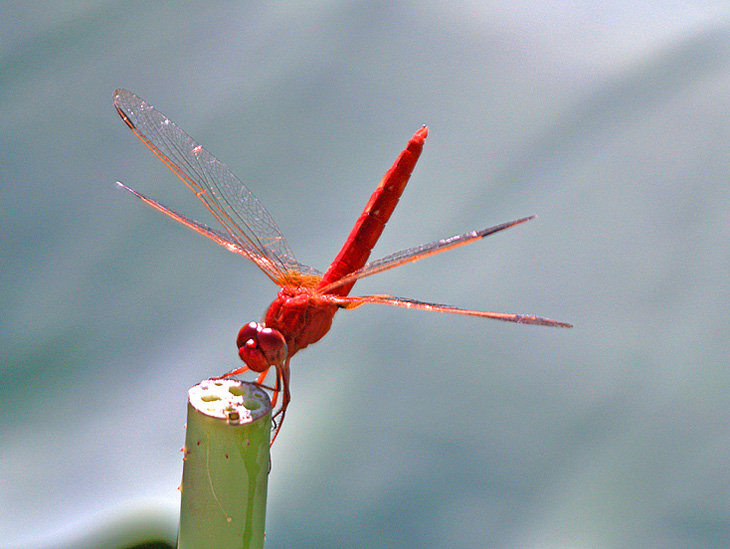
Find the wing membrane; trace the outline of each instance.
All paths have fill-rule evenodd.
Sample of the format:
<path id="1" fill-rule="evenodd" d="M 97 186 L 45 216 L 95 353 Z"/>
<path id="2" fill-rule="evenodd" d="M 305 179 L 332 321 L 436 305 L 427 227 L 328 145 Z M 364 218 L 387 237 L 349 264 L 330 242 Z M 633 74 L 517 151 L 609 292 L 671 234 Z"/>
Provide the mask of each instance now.
<path id="1" fill-rule="evenodd" d="M 368 263 L 361 268 L 320 289 L 321 293 L 326 293 L 335 288 L 355 281 L 399 266 L 403 264 L 414 262 L 478 240 L 495 233 L 525 222 L 534 219 L 535 215 L 503 223 L 477 231 L 473 231 L 400 251 Z"/>
<path id="2" fill-rule="evenodd" d="M 245 251 L 243 255 L 253 260 L 274 280 L 281 280 L 287 272 L 295 271 L 305 274 L 316 274 L 315 270 L 298 262 L 271 215 L 253 194 L 227 167 L 164 115 L 142 99 L 128 91 L 119 89 L 114 93 L 114 103 L 120 115 L 132 130 L 197 196 L 221 225 L 237 248 Z"/>
<path id="3" fill-rule="evenodd" d="M 448 305 L 426 302 L 408 298 L 404 298 L 387 295 L 355 296 L 333 296 L 327 295 L 327 300 L 344 308 L 351 309 L 370 303 L 387 305 L 438 312 L 451 313 L 525 324 L 567 328 L 573 328 L 571 324 L 547 318 L 525 314 L 501 313 L 464 309 Z"/>

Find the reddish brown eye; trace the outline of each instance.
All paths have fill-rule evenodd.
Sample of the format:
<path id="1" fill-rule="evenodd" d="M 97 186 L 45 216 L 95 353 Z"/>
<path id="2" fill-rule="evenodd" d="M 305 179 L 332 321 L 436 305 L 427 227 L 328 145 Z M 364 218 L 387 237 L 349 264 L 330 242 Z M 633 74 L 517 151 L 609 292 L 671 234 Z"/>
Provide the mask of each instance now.
<path id="1" fill-rule="evenodd" d="M 256 340 L 257 334 L 261 326 L 256 322 L 250 322 L 242 327 L 237 337 L 237 346 L 239 349 L 244 346 L 246 342 L 250 339 Z"/>
<path id="2" fill-rule="evenodd" d="M 237 345 L 239 349 L 239 356 L 252 371 L 262 372 L 272 366 L 280 364 L 287 358 L 288 350 L 285 338 L 279 331 L 269 328 L 264 328 L 256 322 L 251 322 L 240 329 L 237 339 Z"/>
<path id="3" fill-rule="evenodd" d="M 269 361 L 271 365 L 281 364 L 286 359 L 288 351 L 286 341 L 282 334 L 278 331 L 270 328 L 262 328 L 258 334 L 258 343 L 260 348 L 264 355 Z"/>

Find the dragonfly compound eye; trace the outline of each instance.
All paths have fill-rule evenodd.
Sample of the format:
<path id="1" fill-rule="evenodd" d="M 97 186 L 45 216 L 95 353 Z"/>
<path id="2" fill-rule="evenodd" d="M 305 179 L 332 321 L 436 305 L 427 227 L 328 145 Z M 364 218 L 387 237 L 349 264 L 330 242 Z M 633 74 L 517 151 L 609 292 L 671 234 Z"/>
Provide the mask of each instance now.
<path id="1" fill-rule="evenodd" d="M 258 332 L 261 328 L 257 322 L 250 322 L 242 327 L 237 337 L 237 346 L 239 349 L 244 346 L 249 339 L 253 339 L 256 340 Z"/>
<path id="2" fill-rule="evenodd" d="M 286 341 L 282 334 L 277 330 L 269 328 L 262 328 L 258 334 L 258 342 L 261 350 L 272 365 L 280 364 L 287 358 L 288 350 Z"/>
<path id="3" fill-rule="evenodd" d="M 240 329 L 237 339 L 240 357 L 252 371 L 262 372 L 272 366 L 280 364 L 287 358 L 288 350 L 285 338 L 279 331 L 269 328 L 264 328 L 256 322 L 251 322 Z"/>

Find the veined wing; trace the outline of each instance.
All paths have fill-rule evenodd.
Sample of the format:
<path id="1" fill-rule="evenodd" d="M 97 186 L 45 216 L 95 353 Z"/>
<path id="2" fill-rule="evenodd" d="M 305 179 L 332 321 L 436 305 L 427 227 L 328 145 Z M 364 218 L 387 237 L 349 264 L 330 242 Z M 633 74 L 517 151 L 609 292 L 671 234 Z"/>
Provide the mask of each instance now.
<path id="1" fill-rule="evenodd" d="M 500 313 L 484 311 L 464 309 L 448 305 L 426 302 L 408 298 L 404 298 L 387 295 L 353 296 L 342 296 L 326 295 L 328 301 L 343 308 L 352 309 L 369 303 L 380 304 L 438 312 L 451 313 L 499 320 L 508 322 L 564 328 L 573 328 L 571 324 L 543 317 L 526 314 Z"/>
<path id="2" fill-rule="evenodd" d="M 368 263 L 361 268 L 320 289 L 321 293 L 326 293 L 339 286 L 351 283 L 359 279 L 379 273 L 407 263 L 411 263 L 481 239 L 495 233 L 525 222 L 535 218 L 535 216 L 529 216 L 504 223 L 477 231 L 473 231 L 459 235 L 425 244 L 397 252 Z"/>
<path id="3" fill-rule="evenodd" d="M 138 137 L 193 191 L 224 229 L 231 239 L 223 239 L 232 244 L 229 249 L 252 260 L 276 282 L 285 280 L 288 273 L 317 274 L 316 270 L 298 262 L 271 215 L 253 194 L 227 167 L 170 120 L 151 105 L 127 90 L 119 89 L 114 94 L 114 104 L 121 117 Z M 158 203 L 146 198 L 146 202 L 154 206 Z M 184 217 L 179 214 L 173 218 Z M 195 226 L 185 223 L 196 230 Z M 162 206 L 161 211 L 168 210 Z"/>
<path id="4" fill-rule="evenodd" d="M 167 207 L 153 199 L 146 196 L 128 187 L 120 182 L 116 182 L 119 187 L 129 192 L 147 204 L 193 230 L 213 240 L 219 244 L 225 247 L 230 251 L 248 258 L 257 263 L 264 261 L 264 266 L 261 268 L 266 271 L 275 269 L 268 263 L 268 259 L 258 255 L 252 257 L 248 250 L 241 248 L 239 242 L 226 233 L 209 227 Z"/>

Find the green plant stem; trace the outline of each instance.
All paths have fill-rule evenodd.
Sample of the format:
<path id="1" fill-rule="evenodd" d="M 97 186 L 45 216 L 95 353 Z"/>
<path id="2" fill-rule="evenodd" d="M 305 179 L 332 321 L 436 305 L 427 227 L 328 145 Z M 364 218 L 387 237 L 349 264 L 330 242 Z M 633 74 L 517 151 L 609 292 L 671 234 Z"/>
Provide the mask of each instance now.
<path id="1" fill-rule="evenodd" d="M 205 380 L 189 390 L 187 427 L 181 495 L 180 527 L 178 541 L 178 548 L 258 548 L 264 546 L 264 536 L 268 473 L 270 461 L 269 446 L 271 427 L 271 406 L 268 395 L 258 386 L 231 379 Z"/>

